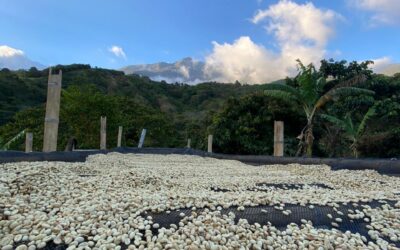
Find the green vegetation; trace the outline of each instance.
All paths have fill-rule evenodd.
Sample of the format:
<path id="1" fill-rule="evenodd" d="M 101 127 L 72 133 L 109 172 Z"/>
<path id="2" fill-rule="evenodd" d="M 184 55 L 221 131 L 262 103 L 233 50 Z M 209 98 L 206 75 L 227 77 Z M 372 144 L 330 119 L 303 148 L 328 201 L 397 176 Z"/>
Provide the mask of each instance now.
<path id="1" fill-rule="evenodd" d="M 349 147 L 352 151 L 354 157 L 358 158 L 358 144 L 360 140 L 366 133 L 366 125 L 368 121 L 371 117 L 375 115 L 375 108 L 373 105 L 367 112 L 363 117 L 359 124 L 355 125 L 351 116 L 349 112 L 343 119 L 341 119 L 330 115 L 324 114 L 321 116 L 343 130 L 344 132 L 343 136 L 351 141 L 351 145 Z"/>
<path id="2" fill-rule="evenodd" d="M 100 116 L 107 116 L 107 145 L 110 149 L 116 145 L 118 126 L 124 126 L 123 146 L 136 146 L 142 128 L 149 129 L 144 146 L 163 147 L 185 147 L 187 138 L 191 138 L 193 148 L 206 150 L 207 134 L 214 133 L 214 148 L 216 152 L 236 154 L 273 154 L 273 120 L 285 121 L 285 154 L 292 156 L 298 154 L 328 157 L 395 157 L 400 155 L 398 144 L 400 137 L 400 74 L 390 77 L 373 74 L 368 67 L 371 62 L 353 63 L 329 61 L 323 60 L 319 71 L 312 65 L 305 66 L 299 63 L 299 73 L 295 78 L 262 85 L 222 84 L 212 82 L 191 86 L 186 84 L 158 82 L 136 75 L 125 75 L 119 71 L 96 68 L 79 64 L 55 67 L 54 72 L 59 69 L 63 70 L 63 87 L 61 99 L 60 121 L 58 149 L 63 151 L 70 137 L 77 138 L 78 148 L 99 148 L 99 140 Z M 10 71 L 6 69 L 0 70 L 0 134 L 4 144 L 22 131 L 32 132 L 34 136 L 34 150 L 40 151 L 42 147 L 44 111 L 47 87 L 48 70 L 40 71 L 34 68 L 27 71 Z M 20 136 L 8 143 L 8 149 L 23 150 L 24 137 Z M 300 141 L 296 138 L 300 134 Z M 373 107 L 374 112 L 369 111 Z"/>
<path id="3" fill-rule="evenodd" d="M 9 150 L 12 144 L 18 140 L 25 135 L 25 130 L 22 130 L 22 131 L 8 141 L 6 142 L 4 142 L 4 139 L 0 138 L 0 150 L 5 150 L 3 151 Z"/>
<path id="4" fill-rule="evenodd" d="M 301 154 L 305 154 L 310 157 L 312 156 L 312 152 L 314 139 L 313 129 L 314 123 L 314 119 L 318 111 L 330 101 L 337 99 L 340 95 L 368 94 L 372 94 L 375 92 L 369 90 L 352 87 L 355 85 L 365 81 L 365 76 L 361 74 L 353 77 L 345 81 L 336 81 L 335 84 L 327 84 L 326 77 L 320 72 L 318 72 L 312 64 L 305 66 L 298 60 L 300 71 L 297 77 L 290 84 L 269 84 L 265 91 L 265 95 L 282 99 L 282 100 L 293 103 L 298 106 L 302 107 L 307 120 L 306 126 L 302 129 L 301 134 L 297 137 L 300 141 L 299 148 L 297 155 Z"/>
<path id="5" fill-rule="evenodd" d="M 285 155 L 293 155 L 296 153 L 292 150 L 296 147 L 296 137 L 301 129 L 299 125 L 304 123 L 304 119 L 296 106 L 292 106 L 286 103 L 282 103 L 278 98 L 271 98 L 265 95 L 262 92 L 245 96 L 239 99 L 229 99 L 221 111 L 214 116 L 210 130 L 214 135 L 215 145 L 214 147 L 217 152 L 221 152 L 233 154 L 272 154 L 273 150 L 273 128 L 274 120 L 281 120 L 285 121 L 285 132 L 286 150 Z"/>

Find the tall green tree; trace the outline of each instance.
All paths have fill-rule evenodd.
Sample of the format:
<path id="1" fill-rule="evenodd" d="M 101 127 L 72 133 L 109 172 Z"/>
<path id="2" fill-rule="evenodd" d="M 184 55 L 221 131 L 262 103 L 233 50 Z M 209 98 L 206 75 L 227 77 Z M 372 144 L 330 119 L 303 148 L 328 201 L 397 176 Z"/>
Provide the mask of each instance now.
<path id="1" fill-rule="evenodd" d="M 294 155 L 296 152 L 296 141 L 291 139 L 296 136 L 304 120 L 301 116 L 298 108 L 287 104 L 282 105 L 280 99 L 270 98 L 261 93 L 263 92 L 239 98 L 232 98 L 228 100 L 221 111 L 213 117 L 212 126 L 210 132 L 214 134 L 214 148 L 216 152 L 235 154 L 271 154 L 273 151 L 273 132 L 274 120 L 281 120 L 285 119 L 285 155 Z"/>
<path id="2" fill-rule="evenodd" d="M 276 97 L 300 106 L 303 110 L 307 120 L 306 124 L 298 138 L 300 140 L 298 154 L 304 154 L 311 158 L 313 147 L 314 137 L 313 133 L 314 119 L 317 112 L 329 102 L 337 99 L 337 97 L 345 95 L 362 94 L 362 93 L 372 95 L 375 93 L 369 90 L 355 87 L 354 86 L 366 80 L 366 76 L 362 74 L 356 75 L 347 80 L 341 81 L 334 85 L 328 84 L 325 76 L 316 70 L 313 64 L 306 66 L 298 59 L 299 72 L 291 86 L 287 84 L 270 84 L 266 86 L 265 95 L 272 97 Z"/>

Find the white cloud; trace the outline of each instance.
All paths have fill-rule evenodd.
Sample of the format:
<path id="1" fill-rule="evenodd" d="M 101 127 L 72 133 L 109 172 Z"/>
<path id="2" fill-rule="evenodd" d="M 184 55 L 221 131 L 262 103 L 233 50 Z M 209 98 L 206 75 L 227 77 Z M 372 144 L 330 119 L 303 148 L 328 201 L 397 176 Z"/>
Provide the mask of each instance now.
<path id="1" fill-rule="evenodd" d="M 116 57 L 120 57 L 126 59 L 126 55 L 122 47 L 120 47 L 115 45 L 113 46 L 110 48 L 109 47 L 109 52 L 113 53 Z"/>
<path id="2" fill-rule="evenodd" d="M 316 64 L 323 58 L 326 52 L 325 48 L 328 41 L 334 34 L 333 25 L 334 21 L 341 18 L 338 14 L 331 10 L 323 10 L 316 8 L 312 3 L 298 4 L 287 0 L 283 0 L 265 10 L 259 10 L 252 19 L 253 23 L 257 24 L 262 22 L 266 22 L 266 29 L 273 37 L 279 48 L 279 52 L 274 52 L 259 44 L 255 44 L 250 37 L 243 36 L 238 39 L 232 44 L 220 44 L 213 41 L 214 47 L 212 53 L 206 57 L 206 63 L 205 72 L 208 76 L 215 77 L 220 81 L 231 82 L 238 80 L 241 82 L 254 83 L 263 83 L 283 78 L 296 72 L 296 59 L 300 59 L 306 64 L 312 62 Z"/>
<path id="3" fill-rule="evenodd" d="M 358 8 L 372 13 L 371 19 L 371 25 L 387 24 L 400 24 L 400 0 L 350 0 L 351 3 Z"/>
<path id="4" fill-rule="evenodd" d="M 382 57 L 380 58 L 370 60 L 374 62 L 374 63 L 371 67 L 375 72 L 379 72 L 380 71 L 394 62 L 392 60 L 390 57 Z"/>
<path id="5" fill-rule="evenodd" d="M 7 68 L 13 70 L 24 69 L 28 69 L 31 67 L 35 67 L 39 69 L 45 68 L 43 67 L 45 66 L 41 64 L 33 61 L 28 58 L 22 50 L 13 48 L 9 46 L 5 45 L 0 45 L 0 69 L 5 68 Z"/>
<path id="6" fill-rule="evenodd" d="M 268 24 L 266 27 L 268 31 L 274 34 L 278 41 L 285 43 L 292 42 L 290 43 L 309 42 L 314 43 L 317 45 L 324 45 L 331 36 L 334 30 L 328 25 L 340 15 L 331 10 L 324 11 L 317 8 L 311 3 L 307 3 L 303 5 L 300 5 L 291 1 L 285 0 L 281 0 L 278 4 L 272 5 L 267 10 L 259 10 L 252 20 L 256 24 L 264 20 L 268 20 Z"/>
<path id="7" fill-rule="evenodd" d="M 189 70 L 186 66 L 182 65 L 178 68 L 178 69 L 181 74 L 187 79 L 191 77 L 190 76 Z"/>
<path id="8" fill-rule="evenodd" d="M 285 68 L 280 66 L 278 62 L 279 58 L 261 45 L 257 45 L 248 37 L 241 37 L 232 44 L 219 44 L 215 41 L 213 53 L 206 58 L 205 71 L 206 76 L 211 79 L 222 82 L 233 82 L 237 80 L 248 83 L 258 83 L 278 79 L 286 74 Z"/>
<path id="9" fill-rule="evenodd" d="M 6 45 L 1 45 L 0 48 L 0 57 L 6 57 L 23 56 L 24 54 L 25 53 L 21 50 L 10 47 Z"/>

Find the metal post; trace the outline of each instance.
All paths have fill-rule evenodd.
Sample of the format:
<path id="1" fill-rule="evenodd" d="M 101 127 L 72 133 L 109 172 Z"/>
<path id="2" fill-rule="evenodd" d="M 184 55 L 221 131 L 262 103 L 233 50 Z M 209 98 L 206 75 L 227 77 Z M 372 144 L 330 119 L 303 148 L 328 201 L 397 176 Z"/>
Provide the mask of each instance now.
<path id="1" fill-rule="evenodd" d="M 142 148 L 143 146 L 146 134 L 146 131 L 148 130 L 144 129 L 143 129 L 141 133 L 140 139 L 139 141 L 138 148 Z"/>
<path id="2" fill-rule="evenodd" d="M 119 126 L 118 133 L 117 143 L 117 147 L 121 147 L 122 134 L 123 128 L 122 126 Z"/>
<path id="3" fill-rule="evenodd" d="M 191 140 L 190 137 L 187 141 L 187 148 L 191 148 Z"/>
<path id="4" fill-rule="evenodd" d="M 212 153 L 213 135 L 209 135 L 208 138 L 208 152 L 211 153 Z"/>
<path id="5" fill-rule="evenodd" d="M 32 152 L 33 150 L 32 151 L 33 143 L 33 134 L 31 133 L 26 133 L 25 148 L 25 152 L 28 153 Z"/>
<path id="6" fill-rule="evenodd" d="M 282 121 L 275 121 L 274 124 L 274 156 L 278 156 L 280 157 L 284 155 L 284 122 Z"/>
<path id="7" fill-rule="evenodd" d="M 106 150 L 106 122 L 107 118 L 102 116 L 100 122 L 101 122 L 100 135 L 100 150 Z"/>
<path id="8" fill-rule="evenodd" d="M 44 129 L 43 152 L 51 152 L 57 150 L 57 141 L 58 133 L 59 117 L 60 103 L 60 99 L 62 80 L 62 71 L 60 70 L 58 75 L 52 75 L 52 70 L 50 69 L 49 71 L 47 95 L 46 110 Z"/>

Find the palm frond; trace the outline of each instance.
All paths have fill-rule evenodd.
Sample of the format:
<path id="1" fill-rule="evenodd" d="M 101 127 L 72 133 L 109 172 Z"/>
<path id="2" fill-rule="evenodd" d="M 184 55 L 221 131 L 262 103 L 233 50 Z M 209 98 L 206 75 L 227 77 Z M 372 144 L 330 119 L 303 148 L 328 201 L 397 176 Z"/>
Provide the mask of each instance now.
<path id="1" fill-rule="evenodd" d="M 319 75 L 312 63 L 305 67 L 299 60 L 300 70 L 300 71 L 296 79 L 299 85 L 299 89 L 298 91 L 302 98 L 304 102 L 307 102 L 308 104 L 313 106 L 319 95 L 319 88 L 318 83 L 319 79 Z"/>
<path id="2" fill-rule="evenodd" d="M 304 65 L 301 61 L 302 60 L 298 59 L 296 61 L 298 64 L 298 70 L 301 71 L 306 71 L 306 67 Z"/>
<path id="3" fill-rule="evenodd" d="M 325 86 L 327 82 L 327 79 L 324 77 L 319 77 L 316 82 L 316 86 L 319 92 L 321 92 Z"/>
<path id="4" fill-rule="evenodd" d="M 344 119 L 346 126 L 345 130 L 346 130 L 347 133 L 347 137 L 351 139 L 351 140 L 355 140 L 357 137 L 357 132 L 356 130 L 352 119 L 350 113 L 347 113 Z"/>
<path id="5" fill-rule="evenodd" d="M 384 131 L 386 132 L 381 132 L 372 134 L 368 134 L 368 136 L 364 135 L 365 136 L 361 136 L 360 143 L 362 144 L 373 145 L 373 144 L 381 141 L 386 139 L 391 135 L 390 131 Z"/>
<path id="6" fill-rule="evenodd" d="M 364 116 L 359 126 L 358 125 L 357 134 L 359 136 L 361 136 L 364 131 L 366 127 L 367 122 L 371 117 L 375 115 L 376 111 L 375 106 L 372 106 L 367 112 Z"/>
<path id="7" fill-rule="evenodd" d="M 374 91 L 366 89 L 354 87 L 340 87 L 342 88 L 337 88 L 333 89 L 330 91 L 328 91 L 329 94 L 335 97 L 339 96 L 348 95 L 360 95 L 364 94 L 365 95 L 374 95 L 375 93 Z"/>
<path id="8" fill-rule="evenodd" d="M 327 92 L 327 93 L 320 97 L 316 104 L 317 109 L 323 106 L 328 102 L 332 100 L 337 97 L 345 95 L 358 95 L 362 94 L 369 95 L 373 95 L 376 93 L 373 91 L 369 90 L 360 88 L 352 87 L 342 87 L 340 88 L 334 88 Z"/>
<path id="9" fill-rule="evenodd" d="M 358 75 L 357 75 L 336 85 L 331 89 L 334 89 L 346 87 L 352 87 L 358 84 L 365 82 L 367 79 L 367 77 L 365 75 L 362 74 Z"/>
<path id="10" fill-rule="evenodd" d="M 320 116 L 322 117 L 322 118 L 330 122 L 345 131 L 345 137 L 346 137 L 351 140 L 355 140 L 356 138 L 356 131 L 355 131 L 353 122 L 351 118 L 350 114 L 348 114 L 342 119 L 329 115 L 324 114 Z"/>
<path id="11" fill-rule="evenodd" d="M 8 142 L 1 146 L 0 150 L 8 150 L 13 142 L 14 142 L 19 139 L 25 134 L 25 130 L 23 130 L 20 132 L 10 140 Z"/>
<path id="12" fill-rule="evenodd" d="M 326 120 L 342 129 L 345 129 L 346 127 L 345 121 L 338 118 L 337 117 L 325 114 L 322 114 L 321 117 Z"/>

